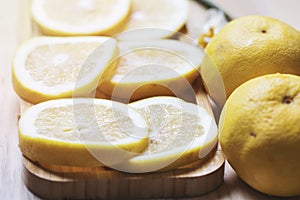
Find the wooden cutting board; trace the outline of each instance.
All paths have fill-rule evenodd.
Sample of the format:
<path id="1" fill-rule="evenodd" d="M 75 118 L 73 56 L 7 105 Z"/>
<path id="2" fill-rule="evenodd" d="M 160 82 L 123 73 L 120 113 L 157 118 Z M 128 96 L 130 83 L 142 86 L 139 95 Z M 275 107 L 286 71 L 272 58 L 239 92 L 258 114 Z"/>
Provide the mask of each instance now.
<path id="1" fill-rule="evenodd" d="M 25 158 L 23 159 L 24 167 L 23 171 L 24 177 L 24 182 L 26 186 L 31 192 L 40 197 L 47 199 L 119 199 L 170 198 L 183 198 L 200 196 L 217 188 L 223 182 L 224 168 L 224 160 L 219 150 L 209 155 L 208 161 L 203 163 L 199 162 L 195 163 L 191 166 L 171 171 L 158 173 L 138 174 L 128 174 L 104 168 L 77 169 L 75 168 L 63 169 L 62 172 L 51 172 L 46 170 Z"/>
<path id="2" fill-rule="evenodd" d="M 51 171 L 23 157 L 23 172 L 24 182 L 27 188 L 33 193 L 40 197 L 48 199 L 112 199 L 163 198 L 195 197 L 206 193 L 215 189 L 223 182 L 224 170 L 224 159 L 220 150 L 217 146 L 210 154 L 203 159 L 189 165 L 175 170 L 163 172 L 139 174 L 135 174 L 119 172 L 105 167 L 87 168 L 56 166 L 51 167 Z M 21 3 L 19 41 L 21 42 L 31 37 L 41 35 L 40 31 L 37 27 L 31 20 L 29 12 L 29 0 L 25 0 Z M 200 77 L 194 82 L 194 87 L 196 96 L 186 100 L 191 101 L 196 98 L 197 103 L 205 108 L 213 115 L 211 107 L 206 93 L 204 90 Z M 200 16 L 204 9 L 192 1 L 191 6 L 192 14 L 190 18 L 190 29 L 192 24 Z M 21 112 L 30 106 L 31 104 L 21 101 Z M 196 27 L 191 29 L 196 32 Z"/>

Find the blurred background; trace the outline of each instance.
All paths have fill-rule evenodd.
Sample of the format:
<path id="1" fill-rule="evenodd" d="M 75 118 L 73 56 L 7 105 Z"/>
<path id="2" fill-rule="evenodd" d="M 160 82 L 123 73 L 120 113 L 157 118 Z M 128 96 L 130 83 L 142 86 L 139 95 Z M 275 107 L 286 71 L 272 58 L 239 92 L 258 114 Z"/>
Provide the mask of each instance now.
<path id="1" fill-rule="evenodd" d="M 300 8 L 299 4 L 299 0 L 249 0 L 245 1 L 233 0 L 211 0 L 215 3 L 220 6 L 233 17 L 237 17 L 246 15 L 255 14 L 259 14 L 268 16 L 276 18 L 281 20 L 293 26 L 300 31 L 300 24 L 299 15 L 300 17 L 299 8 Z"/>

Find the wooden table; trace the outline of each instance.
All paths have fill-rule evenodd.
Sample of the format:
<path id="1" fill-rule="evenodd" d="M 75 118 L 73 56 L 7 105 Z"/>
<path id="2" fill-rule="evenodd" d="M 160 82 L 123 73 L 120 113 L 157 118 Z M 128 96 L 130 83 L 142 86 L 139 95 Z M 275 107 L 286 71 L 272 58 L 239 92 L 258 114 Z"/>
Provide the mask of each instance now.
<path id="1" fill-rule="evenodd" d="M 20 19 L 19 10 L 21 0 L 0 0 L 1 4 L 0 11 L 0 97 L 0 200 L 14 199 L 39 199 L 28 191 L 24 185 L 22 178 L 22 160 L 20 151 L 18 147 L 17 124 L 19 113 L 19 100 L 12 88 L 11 81 L 11 61 L 23 31 L 18 28 L 17 24 Z M 248 0 L 243 2 L 236 0 L 215 0 L 215 2 L 222 6 L 229 13 L 234 17 L 251 14 L 262 14 L 278 18 L 286 22 L 300 30 L 300 25 L 299 0 Z M 253 190 L 237 177 L 235 173 L 228 164 L 226 164 L 224 182 L 218 189 L 203 196 L 196 198 L 200 200 L 215 199 L 276 199 L 265 195 Z M 289 199 L 299 199 L 299 197 Z"/>

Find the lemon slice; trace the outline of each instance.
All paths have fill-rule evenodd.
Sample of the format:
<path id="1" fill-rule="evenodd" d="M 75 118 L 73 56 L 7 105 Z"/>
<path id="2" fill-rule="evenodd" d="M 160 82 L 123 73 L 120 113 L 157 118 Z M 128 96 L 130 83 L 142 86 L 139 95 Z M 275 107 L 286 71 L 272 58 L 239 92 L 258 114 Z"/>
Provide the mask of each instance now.
<path id="1" fill-rule="evenodd" d="M 203 50 L 196 46 L 176 40 L 161 39 L 157 40 L 120 41 L 118 44 L 120 53 L 116 69 L 104 73 L 105 77 L 97 89 L 103 93 L 117 99 L 134 100 L 160 95 L 174 95 L 179 96 L 178 93 L 191 88 L 191 84 L 197 76 L 203 55 Z"/>
<path id="2" fill-rule="evenodd" d="M 133 0 L 132 10 L 129 18 L 123 29 L 123 32 L 117 36 L 120 39 L 124 40 L 141 38 L 146 39 L 152 38 L 153 39 L 166 38 L 171 36 L 182 28 L 185 24 L 187 20 L 189 11 L 189 1 L 187 0 L 148 0 Z"/>
<path id="3" fill-rule="evenodd" d="M 116 169 L 128 172 L 137 173 L 141 173 L 169 169 L 173 169 L 183 165 L 188 164 L 205 157 L 215 146 L 217 142 L 217 126 L 211 115 L 203 108 L 195 104 L 189 103 L 175 97 L 153 97 L 151 98 L 145 99 L 129 104 L 132 107 L 138 110 L 145 118 L 149 127 L 149 143 L 147 148 L 143 153 L 121 163 L 115 166 Z"/>
<path id="4" fill-rule="evenodd" d="M 12 78 L 13 85 L 16 92 L 22 99 L 32 103 L 37 103 L 52 99 L 67 97 L 72 97 L 73 93 L 79 96 L 87 96 L 97 87 L 99 79 L 111 60 L 114 58 L 118 51 L 117 43 L 115 39 L 107 37 L 38 37 L 30 40 L 23 44 L 17 51 L 13 61 Z M 89 59 L 85 61 L 88 57 Z"/>
<path id="5" fill-rule="evenodd" d="M 117 33 L 127 19 L 130 12 L 131 4 L 131 0 L 63 0 L 65 1 L 57 0 L 32 0 L 32 4 L 31 8 L 33 19 L 39 26 L 43 33 L 51 35 L 63 36 L 72 35 L 70 36 L 81 35 L 110 35 Z"/>
<path id="6" fill-rule="evenodd" d="M 146 121 L 138 112 L 124 104 L 108 100 L 89 98 L 64 99 L 52 100 L 35 105 L 26 110 L 20 119 L 19 124 L 19 146 L 23 154 L 31 160 L 46 164 L 68 166 L 87 166 L 91 167 L 104 164 L 108 166 L 122 161 L 144 150 L 148 143 L 148 129 Z"/>

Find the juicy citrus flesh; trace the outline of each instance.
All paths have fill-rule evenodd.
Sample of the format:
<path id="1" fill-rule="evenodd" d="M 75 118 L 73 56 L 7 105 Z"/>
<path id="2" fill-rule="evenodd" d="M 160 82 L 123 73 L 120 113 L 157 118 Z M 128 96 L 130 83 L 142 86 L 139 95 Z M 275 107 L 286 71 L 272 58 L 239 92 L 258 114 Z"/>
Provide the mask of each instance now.
<path id="1" fill-rule="evenodd" d="M 51 86 L 68 83 L 72 83 L 76 81 L 77 74 L 79 73 L 81 64 L 83 60 L 87 58 L 91 51 L 95 49 L 99 44 L 95 43 L 79 43 L 74 45 L 68 44 L 58 44 L 51 47 L 48 45 L 42 45 L 38 47 L 32 52 L 28 54 L 28 57 L 25 63 L 25 69 L 29 71 L 31 76 L 34 81 L 40 81 L 47 86 Z M 45 60 L 43 56 L 51 59 Z M 69 74 L 70 71 L 73 71 L 73 73 Z M 42 68 L 39 66 L 43 66 Z"/>
<path id="2" fill-rule="evenodd" d="M 72 36 L 95 35 L 112 35 L 118 32 L 122 25 L 127 19 L 131 9 L 131 0 L 113 0 L 109 1 L 101 0 L 68 0 L 64 1 L 54 0 L 49 1 L 45 0 L 33 0 L 31 10 L 34 21 L 39 25 L 43 33 L 50 35 L 63 36 Z"/>
<path id="3" fill-rule="evenodd" d="M 77 94 L 84 95 L 88 95 L 97 87 L 99 78 L 106 67 L 116 54 L 117 50 L 116 42 L 113 38 L 105 37 L 42 37 L 34 38 L 24 43 L 17 51 L 13 62 L 13 83 L 16 93 L 23 99 L 31 103 L 35 103 L 56 98 L 68 97 L 72 97 L 74 90 Z M 93 57 L 88 62 L 85 62 L 89 56 Z M 91 56 L 91 53 L 97 54 L 99 57 Z"/>
<path id="4" fill-rule="evenodd" d="M 215 80 L 221 79 L 217 76 L 221 76 L 225 89 L 227 98 L 232 93 L 234 89 L 244 82 L 258 76 L 274 73 L 286 73 L 300 75 L 300 70 L 299 66 L 300 60 L 300 32 L 287 24 L 275 19 L 269 17 L 253 15 L 237 18 L 226 25 L 214 36 L 205 48 L 207 54 L 204 58 L 201 70 L 205 82 L 208 87 L 209 93 L 215 96 L 222 92 L 215 90 Z M 218 87 L 223 87 L 221 82 Z M 213 70 L 215 75 L 210 74 Z M 217 75 L 218 71 L 220 75 Z"/>
<path id="5" fill-rule="evenodd" d="M 217 142 L 217 128 L 213 118 L 201 107 L 195 104 L 189 103 L 175 97 L 154 97 L 146 99 L 140 100 L 129 104 L 129 106 L 134 108 L 143 115 L 146 120 L 149 127 L 149 138 L 147 147 L 143 153 L 123 162 L 118 164 L 117 169 L 121 169 L 124 171 L 135 173 L 142 173 L 156 171 L 161 171 L 175 169 L 179 167 L 193 162 L 205 157 L 215 146 Z"/>
<path id="6" fill-rule="evenodd" d="M 159 0 L 155 1 L 147 0 L 133 0 L 132 5 L 132 10 L 128 20 L 125 24 L 121 33 L 117 37 L 122 40 L 134 40 L 137 38 L 149 39 L 151 38 L 153 39 L 166 38 L 172 35 L 178 31 L 184 26 L 186 22 L 188 17 L 189 7 L 189 2 L 186 0 L 179 0 L 175 1 L 171 0 Z"/>
<path id="7" fill-rule="evenodd" d="M 73 99 L 61 99 L 44 102 L 31 107 L 23 114 L 19 122 L 19 145 L 22 152 L 25 156 L 32 160 L 45 164 L 68 166 L 98 166 L 103 164 L 108 165 L 117 163 L 144 150 L 147 146 L 148 134 L 148 130 L 146 122 L 142 116 L 133 109 L 124 104 L 107 100 L 88 98 L 77 98 Z"/>
<path id="8" fill-rule="evenodd" d="M 125 56 L 121 59 L 118 67 L 113 78 L 114 81 L 119 81 L 117 75 L 123 75 L 130 72 L 130 71 L 134 70 L 139 66 L 145 65 L 145 63 L 160 63 L 160 65 L 166 66 L 172 69 L 176 70 L 176 68 L 185 68 L 189 69 L 191 67 L 181 59 L 178 57 L 174 56 L 169 52 L 164 52 L 152 50 L 149 50 L 145 49 L 147 50 L 142 50 L 138 51 L 133 54 L 123 55 Z M 157 66 L 153 65 L 155 66 L 150 66 L 156 68 L 152 71 L 157 71 L 157 74 L 151 73 L 148 77 L 142 76 L 146 73 L 142 71 L 136 71 L 134 75 L 139 79 L 136 81 L 149 81 L 162 78 L 160 77 L 161 73 L 164 73 L 162 69 Z M 170 66 L 170 64 L 174 64 L 174 66 Z"/>
<path id="9" fill-rule="evenodd" d="M 198 71 L 202 60 L 203 51 L 199 47 L 179 41 L 163 39 L 159 40 L 133 41 L 120 41 L 119 44 L 120 54 L 116 68 L 104 74 L 105 78 L 97 89 L 108 95 L 121 99 L 127 99 L 136 100 L 154 96 L 173 95 L 190 88 L 192 83 L 198 75 Z"/>
<path id="10" fill-rule="evenodd" d="M 237 88 L 228 99 L 221 114 L 219 126 L 220 134 L 220 143 L 228 161 L 240 177 L 247 183 L 254 188 L 269 195 L 286 196 L 300 195 L 300 160 L 298 154 L 300 150 L 300 128 L 299 124 L 300 116 L 300 77 L 295 75 L 279 74 L 272 74 L 259 77 L 246 82 Z"/>

